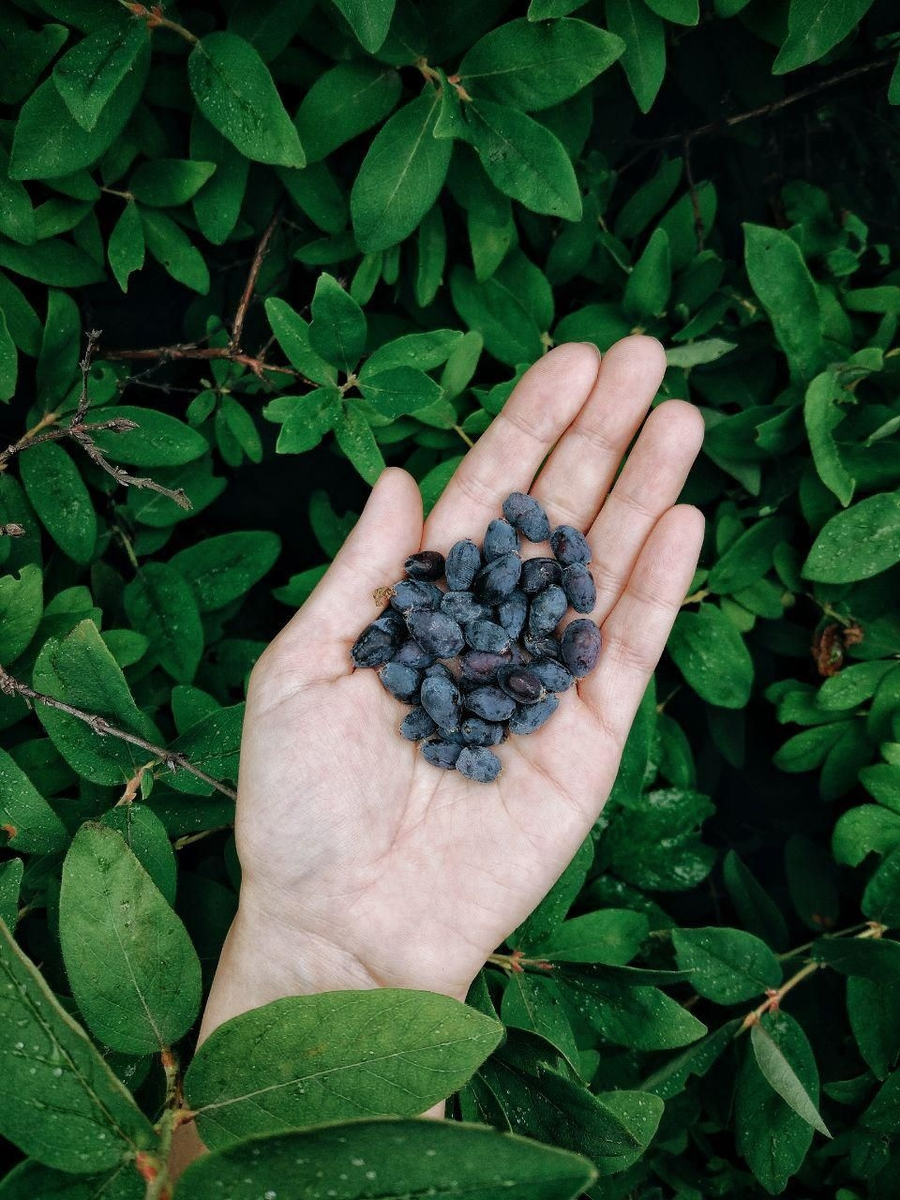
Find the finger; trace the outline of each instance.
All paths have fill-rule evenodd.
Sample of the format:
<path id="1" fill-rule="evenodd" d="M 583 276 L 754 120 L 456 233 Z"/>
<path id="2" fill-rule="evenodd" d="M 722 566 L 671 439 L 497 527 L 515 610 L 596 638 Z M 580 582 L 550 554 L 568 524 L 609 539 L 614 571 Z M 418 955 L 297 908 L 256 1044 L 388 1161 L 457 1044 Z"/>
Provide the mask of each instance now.
<path id="1" fill-rule="evenodd" d="M 420 547 L 422 528 L 421 497 L 416 483 L 408 473 L 397 468 L 388 468 L 379 477 L 359 519 L 326 573 L 303 606 L 281 632 L 265 654 L 273 656 L 300 646 L 322 678 L 352 667 L 347 648 L 356 638 L 368 621 L 374 619 L 383 606 L 374 601 L 373 592 L 402 578 L 404 559 Z M 307 633 L 315 630 L 314 640 Z"/>
<path id="2" fill-rule="evenodd" d="M 613 481 L 620 462 L 659 388 L 666 366 L 664 350 L 657 340 L 648 336 L 635 335 L 624 338 L 612 346 L 605 356 L 591 395 L 549 459 L 535 482 L 532 493 L 546 507 L 552 525 L 563 523 L 585 530 L 591 525 Z"/>
<path id="3" fill-rule="evenodd" d="M 456 540 L 467 535 L 479 540 L 487 521 L 498 516 L 501 503 L 511 491 L 529 490 L 536 471 L 560 436 L 577 415 L 592 390 L 597 377 L 600 357 L 594 346 L 586 343 L 570 343 L 554 348 L 527 371 L 494 421 L 461 463 L 426 522 L 425 545 L 445 551 Z"/>
<path id="4" fill-rule="evenodd" d="M 604 621 L 624 588 L 647 538 L 661 516 L 676 503 L 692 465 L 701 447 L 704 433 L 704 422 L 698 410 L 686 402 L 674 400 L 661 404 L 652 412 L 588 535 L 593 555 L 592 570 L 597 587 L 597 602 L 593 615 L 598 624 Z"/>
<path id="5" fill-rule="evenodd" d="M 652 673 L 656 666 L 694 574 L 703 538 L 704 522 L 702 514 L 691 506 L 681 505 L 670 509 L 659 520 L 646 540 L 623 592 L 603 625 L 603 644 L 597 668 L 579 684 L 579 694 L 591 711 L 607 740 L 620 752 Z"/>

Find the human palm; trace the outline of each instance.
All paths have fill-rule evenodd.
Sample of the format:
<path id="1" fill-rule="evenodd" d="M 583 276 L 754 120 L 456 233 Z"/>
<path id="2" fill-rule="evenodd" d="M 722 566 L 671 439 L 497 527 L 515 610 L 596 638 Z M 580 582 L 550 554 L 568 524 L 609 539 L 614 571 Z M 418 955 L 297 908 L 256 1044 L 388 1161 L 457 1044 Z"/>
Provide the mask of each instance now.
<path id="1" fill-rule="evenodd" d="M 316 591 L 263 655 L 251 679 L 241 761 L 236 841 L 243 868 L 243 942 L 257 930 L 260 959 L 276 959 L 296 977 L 273 984 L 270 991 L 372 986 L 420 987 L 462 996 L 488 954 L 508 936 L 552 886 L 590 829 L 607 798 L 634 714 L 693 575 L 702 537 L 702 517 L 695 509 L 674 504 L 703 437 L 698 412 L 679 400 L 662 403 L 651 414 L 618 477 L 619 466 L 659 387 L 666 361 L 657 341 L 631 336 L 612 348 L 601 363 L 593 347 L 575 343 L 552 350 L 525 375 L 502 412 L 464 460 L 424 525 L 415 481 L 399 469 L 384 472 L 354 530 Z M 403 560 L 421 547 L 445 551 L 461 536 L 479 537 L 509 491 L 529 491 L 545 505 L 552 524 L 565 522 L 587 531 L 599 597 L 593 617 L 602 627 L 604 644 L 596 671 L 561 696 L 555 716 L 534 735 L 512 737 L 498 750 L 504 767 L 496 782 L 485 786 L 427 764 L 415 745 L 396 734 L 405 709 L 382 689 L 375 672 L 354 670 L 348 652 L 360 629 L 378 613 L 372 592 L 401 578 Z"/>

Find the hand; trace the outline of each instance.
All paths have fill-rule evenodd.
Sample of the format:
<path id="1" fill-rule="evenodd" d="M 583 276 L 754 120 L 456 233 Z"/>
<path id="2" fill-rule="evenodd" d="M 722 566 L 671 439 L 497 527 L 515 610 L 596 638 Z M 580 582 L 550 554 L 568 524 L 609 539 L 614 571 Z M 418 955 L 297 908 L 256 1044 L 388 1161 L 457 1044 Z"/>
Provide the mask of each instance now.
<path id="1" fill-rule="evenodd" d="M 312 596 L 267 649 L 251 675 L 243 739 L 236 830 L 243 877 L 239 915 L 231 932 L 204 1022 L 204 1036 L 224 1019 L 284 995 L 342 988 L 400 986 L 438 991 L 462 998 L 485 960 L 539 902 L 570 861 L 606 802 L 630 725 L 696 568 L 704 522 L 696 509 L 674 504 L 703 439 L 700 413 L 682 401 L 663 402 L 650 415 L 618 479 L 617 470 L 659 387 L 666 363 L 658 342 L 635 335 L 620 342 L 601 361 L 593 346 L 572 343 L 554 349 L 528 371 L 501 413 L 462 463 L 423 527 L 419 491 L 410 476 L 396 468 L 383 472 L 353 532 Z M 377 613 L 372 592 L 401 578 L 404 559 L 421 547 L 445 551 L 461 536 L 479 540 L 509 491 L 529 490 L 545 505 L 552 524 L 570 523 L 589 533 L 599 600 L 593 617 L 602 627 L 604 644 L 596 671 L 563 695 L 554 719 L 532 736 L 512 737 L 499 749 L 504 769 L 495 784 L 481 785 L 433 767 L 396 730 L 406 710 L 383 690 L 374 671 L 353 669 L 348 651 L 361 630 Z"/>

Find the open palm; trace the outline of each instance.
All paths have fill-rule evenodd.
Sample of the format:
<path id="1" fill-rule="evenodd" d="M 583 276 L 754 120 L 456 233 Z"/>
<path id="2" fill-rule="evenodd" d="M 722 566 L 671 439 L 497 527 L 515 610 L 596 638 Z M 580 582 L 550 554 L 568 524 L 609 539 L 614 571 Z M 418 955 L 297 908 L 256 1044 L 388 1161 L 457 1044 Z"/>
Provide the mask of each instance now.
<path id="1" fill-rule="evenodd" d="M 241 905 L 245 927 L 260 930 L 260 957 L 276 957 L 295 978 L 272 984 L 272 991 L 373 986 L 421 987 L 462 997 L 485 959 L 531 911 L 569 862 L 607 799 L 629 727 L 695 569 L 704 523 L 695 508 L 674 505 L 702 439 L 702 419 L 680 400 L 661 403 L 650 415 L 618 479 L 617 470 L 659 387 L 666 361 L 657 341 L 635 335 L 616 344 L 601 362 L 593 346 L 560 345 L 529 370 L 499 416 L 462 463 L 424 526 L 417 486 L 405 472 L 390 469 L 380 478 L 357 525 L 316 591 L 264 654 L 251 679 L 240 771 L 237 836 L 244 877 Z M 479 538 L 509 492 L 530 490 L 546 508 L 551 521 L 583 528 L 591 541 L 598 600 L 594 614 L 605 639 L 597 669 L 565 694 L 553 719 L 534 735 L 510 738 L 499 750 L 504 769 L 495 784 L 481 785 L 427 764 L 416 746 L 396 733 L 406 709 L 383 690 L 374 671 L 353 670 L 348 649 L 377 611 L 372 592 L 401 578 L 404 558 L 422 547 L 446 552 L 459 537 Z"/>

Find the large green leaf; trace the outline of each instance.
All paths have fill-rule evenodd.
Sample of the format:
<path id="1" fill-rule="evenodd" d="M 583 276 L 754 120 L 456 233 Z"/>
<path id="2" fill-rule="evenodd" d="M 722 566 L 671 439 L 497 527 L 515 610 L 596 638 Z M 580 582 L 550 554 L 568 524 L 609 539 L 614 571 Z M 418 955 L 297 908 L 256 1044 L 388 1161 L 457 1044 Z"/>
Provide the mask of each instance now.
<path id="1" fill-rule="evenodd" d="M 201 980 L 199 959 L 181 922 L 119 833 L 103 824 L 85 824 L 73 841 L 63 865 L 59 915 L 60 939 L 69 981 L 80 1012 L 94 1035 L 114 1050 L 135 1054 L 151 1053 L 171 1046 L 185 1034 L 199 1012 Z"/>
<path id="2" fill-rule="evenodd" d="M 79 1026 L 64 1011 L 34 965 L 18 949 L 4 925 L 0 924 L 0 1023 L 4 1069 L 0 1078 L 0 1133 L 43 1164 L 79 1175 L 110 1169 L 155 1144 L 152 1127 L 121 1083 L 117 1080 Z"/>
<path id="3" fill-rule="evenodd" d="M 196 1200 L 220 1200 L 224 1188 L 231 1200 L 255 1200 L 272 1192 L 282 1200 L 305 1200 L 325 1182 L 333 1200 L 370 1200 L 376 1187 L 380 1200 L 400 1200 L 432 1192 L 449 1200 L 500 1194 L 511 1200 L 575 1200 L 596 1176 L 589 1160 L 533 1141 L 454 1121 L 366 1120 L 249 1141 L 199 1159 L 185 1174 L 181 1187 Z"/>
<path id="4" fill-rule="evenodd" d="M 39 625 L 43 611 L 43 571 L 33 563 L 22 567 L 18 573 L 0 576 L 0 663 L 11 664 L 29 645 Z"/>
<path id="5" fill-rule="evenodd" d="M 194 593 L 185 578 L 175 569 L 166 564 L 151 562 L 145 564 L 124 590 L 123 599 L 127 615 L 134 628 L 142 631 L 149 640 L 151 653 L 178 683 L 192 682 L 203 652 L 204 632 Z"/>
<path id="6" fill-rule="evenodd" d="M 86 131 L 92 131 L 127 73 L 133 69 L 148 41 L 148 23 L 121 13 L 117 19 L 108 21 L 66 53 L 54 66 L 52 80 L 73 119 Z"/>
<path id="7" fill-rule="evenodd" d="M 398 72 L 390 67 L 363 59 L 336 65 L 319 76 L 304 97 L 297 112 L 295 122 L 310 164 L 324 158 L 341 145 L 372 127 L 388 116 L 396 104 L 401 92 L 401 81 Z"/>
<path id="8" fill-rule="evenodd" d="M 666 51 L 663 21 L 641 0 L 606 0 L 606 16 L 609 29 L 625 43 L 625 49 L 621 62 L 638 106 L 645 113 L 650 110 L 662 84 L 666 69 Z"/>
<path id="9" fill-rule="evenodd" d="M 309 340 L 311 348 L 326 361 L 349 373 L 357 363 L 365 347 L 367 328 L 365 315 L 357 303 L 332 275 L 324 272 L 318 279 L 311 305 L 312 320 L 309 329 Z"/>
<path id="10" fill-rule="evenodd" d="M 585 21 L 565 19 L 539 24 L 530 20 L 518 19 L 502 24 L 482 37 L 465 55 L 458 73 L 462 84 L 477 102 L 483 97 L 527 111 L 548 108 L 565 100 L 581 90 L 622 55 L 626 45 L 620 38 Z"/>
<path id="11" fill-rule="evenodd" d="M 28 498 L 48 532 L 63 552 L 76 563 L 86 564 L 93 556 L 97 535 L 97 520 L 88 490 L 70 454 L 57 443 L 49 442 L 27 450 L 22 454 L 19 466 L 21 479 Z"/>
<path id="12" fill-rule="evenodd" d="M 395 6 L 396 0 L 332 0 L 336 6 L 344 16 L 363 48 L 373 54 L 380 49 L 387 36 Z"/>
<path id="13" fill-rule="evenodd" d="M 401 108 L 387 120 L 369 146 L 351 192 L 351 212 L 356 240 L 363 251 L 372 252 L 392 246 L 412 233 L 436 199 L 444 183 L 452 152 L 452 141 L 433 137 L 433 132 L 439 109 L 439 98 L 436 92 L 426 91 L 420 97 Z"/>
<path id="14" fill-rule="evenodd" d="M 283 999 L 239 1016 L 219 1027 L 201 1046 L 185 1077 L 186 1101 L 197 1113 L 198 1130 L 207 1145 L 213 1150 L 256 1133 L 282 1131 L 307 1124 L 372 1114 L 416 1115 L 461 1087 L 503 1036 L 500 1024 L 447 997 L 425 992 L 382 989 L 374 991 L 333 992 Z"/>
<path id="15" fill-rule="evenodd" d="M 753 664 L 742 638 L 735 627 L 721 609 L 712 604 L 702 604 L 697 611 L 682 611 L 676 619 L 667 647 L 669 653 L 689 684 L 702 699 L 725 708 L 739 709 L 745 706 L 749 698 L 753 680 Z"/>
<path id="16" fill-rule="evenodd" d="M 206 539 L 186 548 L 172 557 L 169 565 L 186 579 L 194 592 L 201 612 L 222 608 L 243 595 L 270 570 L 279 556 L 281 545 L 280 540 L 273 532 L 234 532 Z"/>
<path id="17" fill-rule="evenodd" d="M 195 45 L 187 62 L 191 89 L 202 115 L 243 154 L 254 161 L 290 167 L 303 167 L 305 158 L 298 134 L 281 100 L 269 70 L 254 47 L 236 34 L 220 30 L 207 35 Z"/>
<path id="18" fill-rule="evenodd" d="M 798 69 L 823 57 L 847 35 L 872 6 L 873 0 L 790 0 L 788 11 L 788 33 L 771 70 L 777 75 Z"/>
<path id="19" fill-rule="evenodd" d="M 900 559 L 900 493 L 884 492 L 867 498 L 829 519 L 819 533 L 803 566 L 803 576 L 821 583 L 845 583 L 872 577 L 893 567 Z"/>
<path id="20" fill-rule="evenodd" d="M 760 1022 L 755 1022 L 751 1027 L 751 1044 L 758 1067 L 772 1088 L 789 1106 L 798 1115 L 816 1130 L 827 1137 L 831 1136 L 820 1115 L 816 1105 L 780 1046 Z"/>
<path id="21" fill-rule="evenodd" d="M 735 929 L 709 927 L 698 929 L 675 929 L 672 934 L 678 966 L 689 972 L 690 981 L 700 994 L 721 1004 L 732 1004 L 763 994 L 768 990 L 780 986 L 783 972 L 774 954 L 764 942 L 752 934 Z"/>
<path id="22" fill-rule="evenodd" d="M 138 467 L 179 466 L 195 460 L 208 451 L 208 443 L 199 433 L 188 425 L 167 413 L 150 408 L 122 405 L 112 410 L 114 416 L 136 422 L 138 428 L 121 433 L 101 432 L 95 436 L 96 443 L 112 459 Z"/>
<path id="23" fill-rule="evenodd" d="M 45 854 L 63 849 L 67 843 L 68 836 L 64 826 L 53 810 L 15 760 L 4 750 L 0 750 L 0 825 L 13 848 L 32 853 Z"/>

